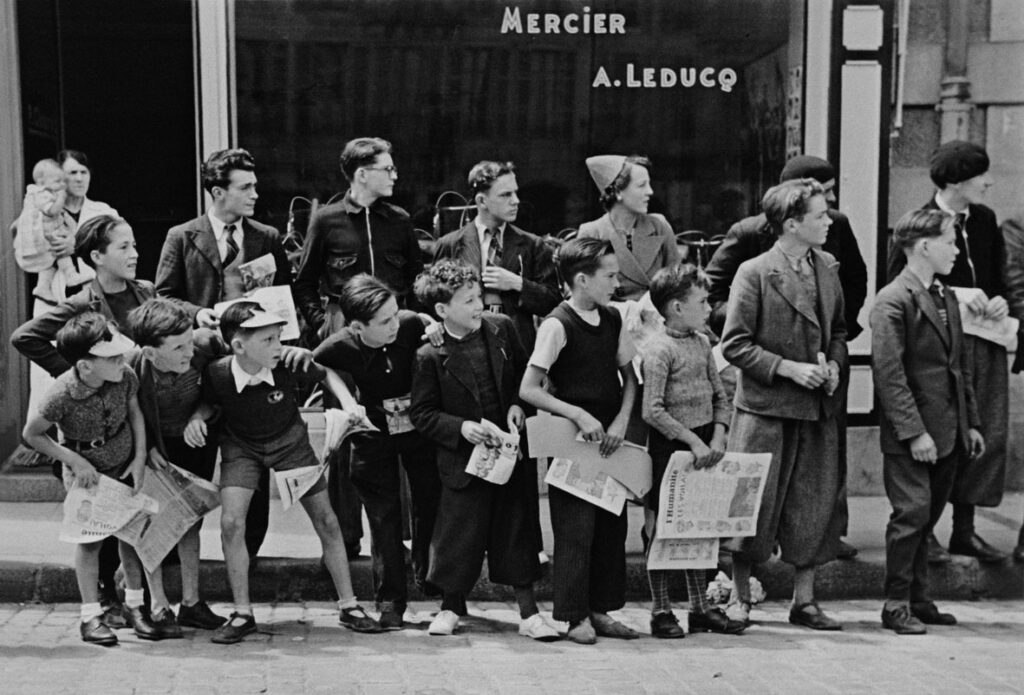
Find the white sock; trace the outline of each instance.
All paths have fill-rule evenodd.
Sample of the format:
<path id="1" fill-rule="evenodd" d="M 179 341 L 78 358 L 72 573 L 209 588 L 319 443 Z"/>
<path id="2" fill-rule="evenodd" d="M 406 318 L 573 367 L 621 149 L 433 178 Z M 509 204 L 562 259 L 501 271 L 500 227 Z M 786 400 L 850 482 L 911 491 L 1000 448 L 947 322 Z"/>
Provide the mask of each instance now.
<path id="1" fill-rule="evenodd" d="M 125 589 L 125 596 L 124 605 L 130 608 L 135 608 L 143 606 L 144 601 L 144 589 L 133 590 L 131 589 Z"/>
<path id="2" fill-rule="evenodd" d="M 80 612 L 81 620 L 83 623 L 88 621 L 95 617 L 103 616 L 103 611 L 99 602 L 93 603 L 85 603 L 81 604 Z"/>
<path id="3" fill-rule="evenodd" d="M 250 604 L 234 604 L 234 612 L 241 616 L 253 616 L 252 608 Z"/>
<path id="4" fill-rule="evenodd" d="M 345 599 L 339 599 L 337 603 L 339 610 L 342 610 L 357 607 L 358 603 L 356 598 L 357 597 L 353 596 Z"/>

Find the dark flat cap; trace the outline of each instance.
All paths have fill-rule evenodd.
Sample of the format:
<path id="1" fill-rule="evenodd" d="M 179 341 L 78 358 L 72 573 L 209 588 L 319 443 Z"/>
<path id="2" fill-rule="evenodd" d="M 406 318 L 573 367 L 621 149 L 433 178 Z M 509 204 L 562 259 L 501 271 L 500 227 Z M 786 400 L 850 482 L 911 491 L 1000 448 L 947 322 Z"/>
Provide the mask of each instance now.
<path id="1" fill-rule="evenodd" d="M 937 187 L 942 188 L 949 184 L 959 183 L 983 174 L 989 169 L 990 163 L 989 158 L 984 148 L 979 145 L 964 141 L 954 140 L 942 144 L 933 153 L 930 164 L 930 176 Z"/>

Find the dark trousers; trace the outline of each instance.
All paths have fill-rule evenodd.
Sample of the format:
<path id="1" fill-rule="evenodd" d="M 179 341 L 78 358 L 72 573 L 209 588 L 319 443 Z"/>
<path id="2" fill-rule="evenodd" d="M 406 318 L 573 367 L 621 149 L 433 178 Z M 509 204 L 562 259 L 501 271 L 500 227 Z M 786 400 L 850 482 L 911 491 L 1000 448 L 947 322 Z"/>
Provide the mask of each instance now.
<path id="1" fill-rule="evenodd" d="M 886 530 L 886 572 L 884 592 L 887 600 L 919 602 L 928 601 L 927 539 L 941 515 L 952 489 L 955 472 L 963 451 L 958 444 L 952 453 L 932 464 L 915 461 L 908 455 L 884 454 L 883 471 L 885 490 L 893 509 Z"/>
<path id="2" fill-rule="evenodd" d="M 330 504 L 338 520 L 346 547 L 358 547 L 363 536 L 362 519 L 362 505 L 358 494 L 350 476 L 351 458 L 351 445 L 345 441 L 337 453 L 332 455 L 328 480 L 328 489 Z"/>
<path id="3" fill-rule="evenodd" d="M 538 552 L 535 535 L 536 525 L 531 518 L 537 499 L 535 468 L 520 460 L 508 482 L 500 486 L 474 478 L 464 487 L 456 489 L 443 485 L 437 523 L 430 546 L 431 558 L 430 582 L 441 588 L 445 595 L 466 596 L 479 578 L 483 560 L 486 554 L 490 582 L 518 587 L 532 585 L 540 576 Z"/>
<path id="4" fill-rule="evenodd" d="M 350 470 L 351 480 L 366 510 L 372 538 L 372 562 L 375 597 L 376 603 L 394 602 L 398 611 L 404 610 L 407 599 L 407 588 L 401 492 L 400 462 L 408 477 L 411 495 L 412 539 L 412 557 L 414 576 L 418 586 L 423 586 L 429 564 L 429 548 L 441 492 L 434 447 L 417 432 L 395 435 L 365 433 L 353 437 Z"/>
<path id="5" fill-rule="evenodd" d="M 587 617 L 590 612 L 606 612 L 624 607 L 626 578 L 625 543 L 627 531 L 627 514 L 614 515 L 569 493 L 549 486 L 548 495 L 554 539 L 553 587 L 554 601 L 553 619 L 561 621 L 577 622 Z"/>

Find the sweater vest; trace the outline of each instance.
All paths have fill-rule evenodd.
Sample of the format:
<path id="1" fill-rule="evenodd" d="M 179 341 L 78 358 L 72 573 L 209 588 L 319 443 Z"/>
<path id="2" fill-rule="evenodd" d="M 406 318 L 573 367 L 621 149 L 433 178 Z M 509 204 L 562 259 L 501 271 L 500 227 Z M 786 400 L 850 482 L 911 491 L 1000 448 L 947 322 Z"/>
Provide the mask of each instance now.
<path id="1" fill-rule="evenodd" d="M 564 301 L 552 311 L 549 317 L 558 319 L 566 332 L 566 344 L 548 371 L 553 394 L 561 400 L 581 408 L 596 418 L 607 428 L 619 412 L 622 401 L 622 389 L 617 358 L 622 319 L 617 310 L 601 306 L 597 307 L 601 322 L 596 326 L 589 325 Z"/>

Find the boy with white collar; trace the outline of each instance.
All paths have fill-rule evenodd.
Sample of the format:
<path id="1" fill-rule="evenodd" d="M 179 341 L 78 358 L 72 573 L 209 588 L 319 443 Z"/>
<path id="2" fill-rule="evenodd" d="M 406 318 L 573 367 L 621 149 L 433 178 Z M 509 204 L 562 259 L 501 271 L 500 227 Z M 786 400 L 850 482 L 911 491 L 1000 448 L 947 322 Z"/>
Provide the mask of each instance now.
<path id="1" fill-rule="evenodd" d="M 224 429 L 220 439 L 221 454 L 222 544 L 235 606 L 231 617 L 215 634 L 211 641 L 222 644 L 236 643 L 257 630 L 250 603 L 248 579 L 249 557 L 245 543 L 245 520 L 249 505 L 263 468 L 286 470 L 318 464 L 299 412 L 298 392 L 311 380 L 321 380 L 327 375 L 321 367 L 312 364 L 304 373 L 296 373 L 282 365 L 281 325 L 286 321 L 265 311 L 256 302 L 240 301 L 226 308 L 220 319 L 221 334 L 234 353 L 207 366 L 203 381 L 203 401 L 221 409 Z M 329 503 L 323 477 L 300 499 L 322 544 L 325 563 L 338 592 L 341 625 L 360 632 L 380 632 L 380 626 L 356 603 L 345 548 L 338 523 Z"/>

